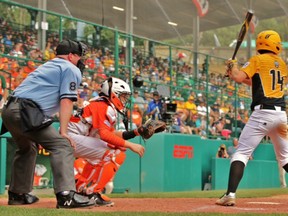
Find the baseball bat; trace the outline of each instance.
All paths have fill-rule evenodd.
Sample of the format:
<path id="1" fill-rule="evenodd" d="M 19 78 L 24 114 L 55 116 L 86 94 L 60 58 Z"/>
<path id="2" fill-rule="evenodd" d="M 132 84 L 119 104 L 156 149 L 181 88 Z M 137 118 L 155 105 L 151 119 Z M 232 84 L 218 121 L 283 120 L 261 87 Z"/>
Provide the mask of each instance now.
<path id="1" fill-rule="evenodd" d="M 245 19 L 242 25 L 239 33 L 237 38 L 237 42 L 235 47 L 234 52 L 232 56 L 232 60 L 234 60 L 241 45 L 243 41 L 245 36 L 249 29 L 249 25 L 251 20 L 253 16 L 253 12 L 249 10 L 246 15 Z M 232 68 L 233 66 L 233 64 L 229 64 L 228 67 L 228 68 Z M 226 74 L 225 77 L 227 77 L 230 75 Z"/>
<path id="2" fill-rule="evenodd" d="M 251 20 L 253 16 L 253 12 L 249 10 L 246 15 L 245 19 L 243 23 L 240 31 L 238 35 L 237 42 L 235 47 L 234 52 L 232 56 L 232 60 L 234 60 L 241 45 L 243 41 L 245 36 L 249 29 L 249 25 Z"/>

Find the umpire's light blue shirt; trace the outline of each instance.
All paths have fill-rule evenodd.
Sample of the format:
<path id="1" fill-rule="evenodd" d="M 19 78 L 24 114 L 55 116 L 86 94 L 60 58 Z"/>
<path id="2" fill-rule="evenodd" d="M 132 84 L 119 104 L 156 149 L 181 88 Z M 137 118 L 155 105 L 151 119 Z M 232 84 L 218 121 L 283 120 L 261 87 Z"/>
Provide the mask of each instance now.
<path id="1" fill-rule="evenodd" d="M 60 58 L 55 58 L 47 62 L 28 75 L 28 77 L 15 89 L 13 93 L 15 97 L 31 99 L 40 105 L 45 114 L 50 116 L 58 112 L 60 107 L 60 100 L 64 98 L 68 98 L 73 101 L 77 101 L 77 90 L 82 80 L 81 72 L 75 65 L 68 61 Z"/>

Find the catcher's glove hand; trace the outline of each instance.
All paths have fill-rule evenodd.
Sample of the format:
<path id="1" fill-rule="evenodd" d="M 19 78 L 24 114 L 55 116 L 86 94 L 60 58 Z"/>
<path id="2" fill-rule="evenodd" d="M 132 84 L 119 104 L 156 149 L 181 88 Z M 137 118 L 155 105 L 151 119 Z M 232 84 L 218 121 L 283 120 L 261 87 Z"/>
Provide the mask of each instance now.
<path id="1" fill-rule="evenodd" d="M 145 140 L 149 139 L 154 133 L 158 133 L 163 131 L 166 130 L 166 123 L 162 121 L 157 120 L 153 120 L 149 119 L 145 122 L 145 124 L 141 126 L 137 129 L 140 136 Z"/>

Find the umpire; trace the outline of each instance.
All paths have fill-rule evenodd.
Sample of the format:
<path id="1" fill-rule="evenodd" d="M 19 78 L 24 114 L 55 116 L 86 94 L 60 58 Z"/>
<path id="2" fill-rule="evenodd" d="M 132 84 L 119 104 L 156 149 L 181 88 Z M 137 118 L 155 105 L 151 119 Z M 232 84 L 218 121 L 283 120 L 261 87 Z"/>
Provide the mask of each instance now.
<path id="1" fill-rule="evenodd" d="M 32 73 L 17 87 L 8 100 L 7 104 L 4 106 L 2 114 L 3 123 L 2 128 L 2 134 L 7 129 L 11 134 L 17 145 L 15 155 L 12 163 L 11 178 L 8 193 L 8 205 L 15 205 L 32 204 L 40 200 L 30 193 L 33 187 L 33 179 L 38 148 L 38 143 L 50 153 L 50 160 L 54 183 L 54 190 L 57 200 L 57 208 L 73 208 L 90 206 L 96 204 L 91 200 L 75 192 L 75 187 L 73 167 L 74 158 L 73 153 L 74 142 L 67 136 L 67 125 L 71 115 L 73 106 L 73 101 L 77 101 L 77 91 L 82 79 L 82 71 L 85 66 L 81 59 L 87 53 L 87 46 L 81 42 L 69 40 L 64 40 L 56 47 L 56 58 L 47 62 L 38 68 Z M 48 118 L 43 120 L 43 124 L 36 128 L 26 128 L 29 123 L 34 124 L 38 116 L 33 110 L 31 115 L 28 105 L 32 103 L 35 105 L 34 110 L 45 116 L 50 117 L 58 112 L 60 123 L 60 132 L 56 131 L 53 126 L 45 123 Z"/>

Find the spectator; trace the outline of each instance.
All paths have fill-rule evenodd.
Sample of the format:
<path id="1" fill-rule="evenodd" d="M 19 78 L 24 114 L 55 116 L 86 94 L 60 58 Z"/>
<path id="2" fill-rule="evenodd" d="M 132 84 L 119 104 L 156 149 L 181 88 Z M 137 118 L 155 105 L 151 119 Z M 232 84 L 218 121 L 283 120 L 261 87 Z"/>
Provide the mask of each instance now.
<path id="1" fill-rule="evenodd" d="M 12 49 L 13 48 L 12 35 L 11 33 L 7 33 L 6 37 L 4 37 L 4 40 L 3 40 L 5 48 L 5 53 L 9 53 Z"/>
<path id="2" fill-rule="evenodd" d="M 192 131 L 190 127 L 186 125 L 185 124 L 181 118 L 181 113 L 177 112 L 176 113 L 174 117 L 173 116 L 172 132 L 180 133 L 185 134 L 192 134 Z"/>
<path id="3" fill-rule="evenodd" d="M 83 88 L 81 89 L 79 89 L 79 99 L 78 97 L 80 104 L 79 102 L 80 107 L 79 108 L 81 107 L 82 108 L 85 101 L 89 101 L 90 97 L 90 88 L 86 82 L 84 82 L 83 84 L 82 82 Z"/>
<path id="4" fill-rule="evenodd" d="M 222 100 L 219 112 L 222 114 L 222 113 L 227 114 L 230 110 L 229 104 L 227 102 L 223 101 Z"/>
<path id="5" fill-rule="evenodd" d="M 92 80 L 94 81 L 91 82 L 92 88 L 91 98 L 94 98 L 98 97 L 101 89 L 101 84 L 100 84 L 96 81 Z"/>
<path id="6" fill-rule="evenodd" d="M 229 154 L 227 153 L 226 146 L 225 144 L 221 144 L 219 148 L 218 149 L 218 150 L 216 154 L 216 158 L 229 158 Z"/>
<path id="7" fill-rule="evenodd" d="M 229 147 L 228 148 L 228 149 L 227 154 L 228 152 L 230 159 L 232 157 L 238 147 L 238 138 L 233 138 L 233 145 Z"/>
<path id="8" fill-rule="evenodd" d="M 138 127 L 142 125 L 142 121 L 143 111 L 140 109 L 138 104 L 134 104 L 131 117 L 132 118 L 132 122 Z M 128 110 L 128 115 L 130 118 L 130 110 Z"/>
<path id="9" fill-rule="evenodd" d="M 151 94 L 148 89 L 145 89 L 144 92 L 144 96 L 143 97 L 145 105 L 144 108 L 145 106 L 145 110 L 146 110 L 150 101 L 152 101 L 152 98 Z"/>
<path id="10" fill-rule="evenodd" d="M 36 66 L 34 62 L 32 61 L 28 61 L 26 66 L 24 66 L 20 72 L 21 77 L 24 79 L 32 72 L 36 69 Z"/>
<path id="11" fill-rule="evenodd" d="M 203 99 L 199 101 L 199 105 L 197 107 L 197 111 L 199 115 L 206 117 L 207 115 L 207 106 Z M 209 109 L 208 112 L 209 114 Z"/>
<path id="12" fill-rule="evenodd" d="M 200 133 L 201 123 L 201 118 L 202 116 L 198 114 L 199 115 L 191 115 L 189 119 L 187 121 L 186 125 L 189 126 L 192 132 L 192 134 L 194 134 L 198 135 Z"/>
<path id="13" fill-rule="evenodd" d="M 52 59 L 56 56 L 55 55 L 51 42 L 48 41 L 45 48 L 44 53 L 44 55 L 43 60 L 47 61 Z"/>
<path id="14" fill-rule="evenodd" d="M 174 101 L 184 101 L 184 99 L 181 95 L 180 91 L 178 90 L 176 90 L 173 95 L 172 98 Z"/>
<path id="15" fill-rule="evenodd" d="M 210 116 L 214 117 L 215 119 L 219 119 L 220 117 L 220 108 L 219 110 L 220 106 L 217 102 L 213 102 L 215 103 L 211 106 L 210 111 Z"/>
<path id="16" fill-rule="evenodd" d="M 6 81 L 5 77 L 1 74 L 4 72 L 1 72 L 4 66 L 4 64 L 0 64 L 0 81 L 1 79 L 0 84 L 0 109 L 2 109 L 5 102 L 6 102 L 8 94 L 7 88 Z"/>
<path id="17" fill-rule="evenodd" d="M 133 103 L 137 104 L 142 113 L 144 112 L 144 106 L 145 102 L 143 98 L 144 97 L 139 96 L 139 92 L 136 88 L 133 93 L 133 97 L 132 99 Z"/>
<path id="18" fill-rule="evenodd" d="M 231 135 L 232 131 L 226 128 L 226 121 L 225 117 L 220 117 L 220 119 L 219 120 L 215 122 L 216 130 L 217 134 L 220 136 L 226 137 L 225 138 L 225 139 L 229 139 L 230 137 L 230 133 Z"/>
<path id="19" fill-rule="evenodd" d="M 194 101 L 194 96 L 191 96 L 189 97 L 187 102 L 185 102 L 185 109 L 187 109 L 189 113 L 189 115 L 192 115 L 197 114 L 197 107 Z"/>
<path id="20" fill-rule="evenodd" d="M 18 57 L 23 58 L 24 56 L 22 51 L 23 47 L 22 49 L 23 44 L 20 42 L 18 43 L 16 43 L 13 47 L 13 48 L 10 52 L 9 54 L 14 57 Z"/>
<path id="21" fill-rule="evenodd" d="M 35 48 L 31 50 L 29 54 L 30 59 L 35 60 L 37 60 L 42 61 L 43 59 L 43 55 L 40 49 L 41 48 L 35 47 L 33 47 Z"/>
<path id="22" fill-rule="evenodd" d="M 11 68 L 9 72 L 10 72 L 12 77 L 15 78 L 17 78 L 18 77 L 20 73 L 19 72 L 19 66 L 17 62 L 18 61 L 13 61 L 11 64 L 10 68 L 11 66 Z"/>
<path id="23" fill-rule="evenodd" d="M 162 119 L 161 113 L 162 111 L 163 105 L 160 99 L 160 95 L 158 91 L 154 91 L 153 94 L 153 100 L 148 104 L 147 115 L 148 117 L 153 119 L 154 120 Z"/>
<path id="24" fill-rule="evenodd" d="M 198 93 L 197 96 L 196 101 L 195 99 L 195 103 L 198 107 L 199 105 L 202 101 L 206 101 L 205 100 L 202 93 Z"/>

